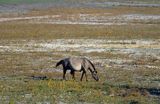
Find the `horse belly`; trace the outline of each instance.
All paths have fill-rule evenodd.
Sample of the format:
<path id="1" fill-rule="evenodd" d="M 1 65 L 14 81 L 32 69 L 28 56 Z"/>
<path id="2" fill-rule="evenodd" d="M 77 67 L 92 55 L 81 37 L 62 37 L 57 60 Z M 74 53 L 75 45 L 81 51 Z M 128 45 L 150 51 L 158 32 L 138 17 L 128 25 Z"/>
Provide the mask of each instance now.
<path id="1" fill-rule="evenodd" d="M 70 64 L 74 70 L 79 71 L 81 71 L 82 65 L 82 60 L 80 59 L 75 58 L 71 58 L 70 60 Z"/>
<path id="2" fill-rule="evenodd" d="M 73 69 L 77 71 L 80 71 L 81 69 L 81 64 L 77 65 L 72 65 Z"/>

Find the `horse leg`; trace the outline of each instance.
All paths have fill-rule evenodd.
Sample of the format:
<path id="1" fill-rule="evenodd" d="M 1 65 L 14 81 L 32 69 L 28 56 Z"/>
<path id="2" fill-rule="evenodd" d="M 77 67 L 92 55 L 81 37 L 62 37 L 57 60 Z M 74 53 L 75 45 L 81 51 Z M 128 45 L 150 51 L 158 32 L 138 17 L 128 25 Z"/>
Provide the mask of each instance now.
<path id="1" fill-rule="evenodd" d="M 85 73 L 86 81 L 88 81 L 86 72 L 85 71 L 84 75 Z"/>
<path id="2" fill-rule="evenodd" d="M 70 74 L 72 75 L 72 79 L 75 80 L 75 71 L 71 71 Z"/>
<path id="3" fill-rule="evenodd" d="M 80 81 L 82 81 L 83 77 L 85 72 L 83 70 Z"/>
<path id="4" fill-rule="evenodd" d="M 66 72 L 65 68 L 64 70 L 63 68 L 63 80 L 66 80 L 65 76 Z"/>

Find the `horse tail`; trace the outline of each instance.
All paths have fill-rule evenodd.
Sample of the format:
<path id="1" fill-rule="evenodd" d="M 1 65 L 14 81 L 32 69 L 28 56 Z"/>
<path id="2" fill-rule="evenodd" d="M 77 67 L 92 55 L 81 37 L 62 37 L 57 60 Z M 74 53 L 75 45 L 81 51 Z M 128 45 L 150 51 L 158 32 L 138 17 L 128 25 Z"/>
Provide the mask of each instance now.
<path id="1" fill-rule="evenodd" d="M 63 62 L 63 60 L 60 60 L 56 65 L 56 67 L 62 64 Z"/>

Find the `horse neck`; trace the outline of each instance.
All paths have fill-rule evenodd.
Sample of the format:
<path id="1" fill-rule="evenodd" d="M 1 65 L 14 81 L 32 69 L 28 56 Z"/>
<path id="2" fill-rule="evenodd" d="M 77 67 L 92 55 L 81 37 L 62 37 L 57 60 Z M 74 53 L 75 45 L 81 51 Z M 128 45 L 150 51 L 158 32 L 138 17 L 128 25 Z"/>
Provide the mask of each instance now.
<path id="1" fill-rule="evenodd" d="M 87 68 L 92 74 L 95 70 L 95 68 L 91 61 L 85 58 L 83 60 L 84 64 L 89 64 L 87 66 L 89 67 Z"/>
<path id="2" fill-rule="evenodd" d="M 90 65 L 89 64 L 89 68 L 92 74 L 94 71 L 96 71 L 95 67 L 94 66 L 91 62 L 91 61 L 88 60 Z"/>
<path id="3" fill-rule="evenodd" d="M 95 70 L 94 66 L 90 64 L 89 66 L 89 70 L 92 74 Z"/>
<path id="4" fill-rule="evenodd" d="M 91 75 L 94 71 L 94 69 L 93 71 L 90 67 L 89 70 L 91 73 Z"/>

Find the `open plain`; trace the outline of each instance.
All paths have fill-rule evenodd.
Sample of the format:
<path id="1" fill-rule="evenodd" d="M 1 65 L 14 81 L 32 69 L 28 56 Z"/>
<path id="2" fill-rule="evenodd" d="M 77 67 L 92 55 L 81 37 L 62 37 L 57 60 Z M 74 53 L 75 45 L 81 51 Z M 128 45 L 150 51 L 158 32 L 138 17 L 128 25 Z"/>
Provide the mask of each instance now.
<path id="1" fill-rule="evenodd" d="M 75 0 L 30 0 L 26 1 L 22 0 L 1 0 L 0 3 L 0 104 L 80 104 L 159 104 L 160 100 L 160 4 L 159 0 Z M 98 72 L 100 80 L 98 83 L 91 78 L 90 72 L 87 72 L 89 78 L 89 82 L 84 81 L 80 82 L 80 73 L 76 72 L 76 80 L 72 80 L 70 73 L 67 71 L 67 81 L 62 81 L 62 67 L 55 67 L 57 61 L 65 57 L 87 57 L 93 62 Z"/>

